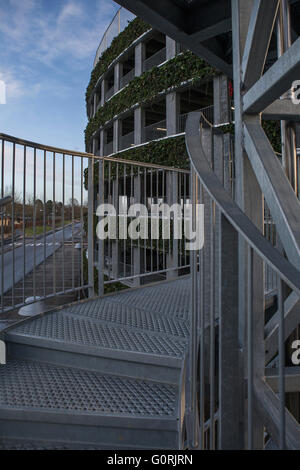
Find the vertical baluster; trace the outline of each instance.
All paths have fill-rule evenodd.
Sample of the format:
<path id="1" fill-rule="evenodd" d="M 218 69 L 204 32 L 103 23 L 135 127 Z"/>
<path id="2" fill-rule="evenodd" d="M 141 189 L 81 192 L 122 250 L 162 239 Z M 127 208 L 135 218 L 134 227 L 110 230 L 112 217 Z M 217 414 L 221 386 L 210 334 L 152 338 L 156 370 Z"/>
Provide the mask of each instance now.
<path id="1" fill-rule="evenodd" d="M 165 193 L 166 189 L 165 184 L 165 180 L 166 174 L 164 169 L 162 172 L 162 200 L 163 204 L 165 203 L 165 199 L 166 197 Z M 167 267 L 166 252 L 165 240 L 163 236 L 162 236 L 163 252 L 163 270 L 166 270 Z M 163 228 L 163 224 L 164 222 L 162 218 L 160 222 L 160 219 L 159 222 L 162 228 Z M 161 217 L 162 217 L 160 214 L 158 215 Z M 163 235 L 163 231 L 162 234 Z"/>
<path id="2" fill-rule="evenodd" d="M 1 209 L 1 309 L 3 314 L 4 306 L 4 225 L 3 227 L 4 223 L 3 211 L 5 210 L 5 206 L 2 206 Z M 5 143 L 3 139 L 2 140 L 2 148 L 1 169 L 1 199 L 5 198 L 4 197 L 4 182 L 5 160 Z"/>
<path id="3" fill-rule="evenodd" d="M 62 212 L 62 241 L 63 245 L 62 250 L 62 265 L 63 263 L 62 270 L 62 288 L 64 293 L 65 291 L 65 154 L 63 154 L 63 159 L 62 180 L 62 205 L 63 203 Z"/>
<path id="4" fill-rule="evenodd" d="M 80 202 L 80 224 L 81 236 L 80 247 L 81 245 L 80 252 L 80 273 L 79 286 L 82 290 L 83 289 L 84 283 L 84 267 L 83 263 L 84 247 L 84 218 L 83 209 L 84 201 L 83 197 L 84 181 L 84 170 L 83 168 L 84 160 L 82 156 L 81 158 L 80 166 L 81 170 L 81 180 L 80 185 L 81 189 Z"/>
<path id="5" fill-rule="evenodd" d="M 279 361 L 279 389 L 280 411 L 280 423 L 279 438 L 280 450 L 285 450 L 286 446 L 286 431 L 285 390 L 285 335 L 284 302 L 283 291 L 284 293 L 284 283 L 278 275 L 277 279 L 278 289 L 278 299 L 279 321 L 279 335 L 278 339 Z"/>
<path id="6" fill-rule="evenodd" d="M 102 296 L 104 293 L 104 241 L 98 238 L 98 296 Z M 102 158 L 98 162 L 98 188 L 99 202 L 98 200 L 99 205 L 104 205 L 104 162 Z"/>
<path id="7" fill-rule="evenodd" d="M 89 297 L 94 297 L 95 294 L 94 289 L 94 158 L 89 156 L 88 173 L 88 263 L 89 293 Z"/>
<path id="8" fill-rule="evenodd" d="M 56 155 L 57 154 L 53 153 L 53 200 L 52 220 L 53 240 L 53 293 L 55 296 L 56 292 L 56 231 L 55 233 L 56 225 L 56 200 L 55 202 L 56 196 Z"/>
<path id="9" fill-rule="evenodd" d="M 26 266 L 26 209 L 26 175 L 27 151 L 26 146 L 24 146 L 24 150 L 23 169 L 23 303 L 25 303 L 25 294 L 26 296 L 25 289 Z"/>
<path id="10" fill-rule="evenodd" d="M 199 254 L 200 264 L 199 270 L 200 272 L 200 276 L 199 280 L 200 284 L 200 317 L 199 321 L 200 333 L 200 366 L 199 371 L 200 391 L 199 395 L 200 411 L 199 415 L 200 417 L 200 432 L 201 432 L 199 445 L 202 450 L 204 449 L 204 437 L 205 415 L 204 403 L 205 397 L 205 361 L 204 357 L 205 347 L 204 339 L 205 331 L 205 256 L 204 249 L 202 249 Z M 200 204 L 204 204 L 204 188 L 201 184 L 199 188 L 200 192 Z"/>
<path id="11" fill-rule="evenodd" d="M 108 277 L 109 281 L 111 278 L 112 264 L 112 242 L 109 238 L 108 241 Z M 108 164 L 108 203 L 111 204 L 112 204 L 112 194 L 111 189 L 112 191 L 111 178 L 111 161 L 109 161 Z"/>
<path id="12" fill-rule="evenodd" d="M 36 148 L 34 148 L 34 170 L 33 183 L 34 187 L 33 194 L 33 227 L 34 247 L 34 257 L 33 278 L 33 296 L 35 301 L 36 299 Z"/>
<path id="13" fill-rule="evenodd" d="M 74 155 L 72 155 L 72 206 L 72 236 L 71 240 L 72 246 L 72 290 L 74 290 L 75 286 L 75 261 L 74 257 L 75 245 L 74 237 L 75 225 L 75 214 L 74 209 L 75 211 L 74 198 L 75 196 L 74 191 L 75 187 L 74 172 Z M 93 237 L 94 235 L 94 226 L 93 228 Z"/>
<path id="14" fill-rule="evenodd" d="M 198 305 L 197 260 L 197 253 L 194 249 L 191 254 L 192 287 L 192 308 L 191 329 L 190 333 L 191 337 L 190 346 L 190 358 L 191 356 L 190 365 L 190 408 L 192 419 L 192 444 L 193 448 L 197 448 L 199 444 L 198 427 L 197 384 L 197 368 L 198 346 L 197 348 L 198 340 L 198 336 L 197 332 L 198 324 L 197 318 L 198 314 Z M 192 218 L 192 228 L 195 232 L 196 222 L 197 185 L 196 175 L 193 169 L 191 171 L 191 186 L 192 208 L 192 212 L 190 215 Z"/>
<path id="15" fill-rule="evenodd" d="M 133 165 L 131 165 L 130 182 L 130 205 L 133 203 L 134 203 L 134 186 L 133 169 Z M 134 256 L 133 241 L 131 236 L 130 241 L 130 248 L 131 276 L 134 276 Z M 133 218 L 129 221 L 132 222 Z"/>
<path id="16" fill-rule="evenodd" d="M 253 285 L 253 249 L 248 245 L 248 267 L 247 265 L 248 273 L 247 291 L 248 303 L 248 321 L 247 332 L 248 354 L 247 358 L 248 378 L 248 450 L 253 450 L 253 433 L 254 429 L 253 424 L 253 381 L 254 373 L 253 350 Z"/>
<path id="17" fill-rule="evenodd" d="M 153 171 L 151 168 L 150 173 L 150 207 L 150 211 L 153 201 Z M 153 268 L 154 270 L 153 263 L 153 241 L 151 236 L 151 241 L 150 243 L 151 247 L 150 252 L 151 250 L 151 273 L 153 273 Z"/>
<path id="18" fill-rule="evenodd" d="M 144 173 L 144 203 L 147 208 L 147 171 L 145 168 Z M 143 241 L 144 245 L 144 274 L 146 274 L 147 270 L 147 240 L 145 240 Z M 149 227 L 149 223 L 147 219 L 147 223 Z"/>
<path id="19" fill-rule="evenodd" d="M 13 147 L 13 152 L 12 173 L 12 199 L 13 197 L 12 206 L 12 307 L 15 308 L 15 171 L 16 167 L 15 163 L 16 157 L 16 145 L 14 142 Z M 3 263 L 3 257 L 2 259 L 2 265 Z"/>
<path id="20" fill-rule="evenodd" d="M 210 298 L 210 450 L 215 450 L 215 431 L 214 427 L 215 405 L 215 289 L 216 285 L 215 280 L 215 226 L 216 222 L 215 217 L 215 203 L 211 198 L 210 205 L 211 203 L 210 212 L 211 212 L 210 217 L 211 230 L 210 233 L 211 236 L 210 241 L 210 277 L 211 281 Z"/>
<path id="21" fill-rule="evenodd" d="M 124 196 L 124 200 L 125 210 L 127 210 L 127 199 L 126 184 L 127 180 L 126 176 L 127 172 L 127 167 L 125 163 L 124 166 L 124 172 L 123 176 L 124 182 L 124 192 L 123 190 Z M 123 271 L 124 279 L 126 276 L 126 260 L 127 242 L 126 237 L 124 237 L 123 246 L 123 261 L 124 267 Z M 127 219 L 124 213 L 124 230 L 128 231 L 127 230 Z"/>
<path id="22" fill-rule="evenodd" d="M 160 271 L 160 259 L 159 255 L 160 251 L 160 238 L 159 236 L 157 241 L 156 256 L 156 271 Z M 159 189 L 158 191 L 159 185 L 159 174 L 157 169 L 156 172 L 156 204 L 158 204 L 159 198 Z"/>
<path id="23" fill-rule="evenodd" d="M 43 281 L 44 297 L 46 297 L 46 244 L 46 225 L 47 219 L 46 221 L 47 213 L 46 215 L 47 207 L 47 158 L 46 149 L 44 152 L 44 179 L 43 183 L 44 197 L 44 203 L 43 224 Z"/>

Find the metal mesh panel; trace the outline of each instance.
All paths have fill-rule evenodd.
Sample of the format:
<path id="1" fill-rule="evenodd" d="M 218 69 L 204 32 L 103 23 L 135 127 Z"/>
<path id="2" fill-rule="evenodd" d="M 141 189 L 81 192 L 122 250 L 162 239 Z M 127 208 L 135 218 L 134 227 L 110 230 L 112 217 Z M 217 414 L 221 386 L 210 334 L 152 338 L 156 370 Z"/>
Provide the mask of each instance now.
<path id="1" fill-rule="evenodd" d="M 161 285 L 158 285 L 147 288 L 147 291 L 143 290 L 136 290 L 111 297 L 111 300 L 115 302 L 121 302 L 125 305 L 133 305 L 139 308 L 146 309 L 152 312 L 168 316 L 188 319 L 191 311 L 191 303 L 190 298 L 191 294 L 190 287 L 190 279 L 188 278 Z"/>
<path id="2" fill-rule="evenodd" d="M 16 328 L 14 333 L 33 337 L 79 345 L 85 345 L 97 348 L 101 348 L 161 355 L 175 357 L 183 357 L 188 341 L 165 335 L 150 334 L 140 331 L 131 330 L 127 328 L 122 328 L 83 318 L 66 314 L 63 315 L 58 313 L 47 316 Z"/>
<path id="3" fill-rule="evenodd" d="M 105 375 L 46 364 L 18 361 L 13 361 L 0 369 L 0 405 L 13 408 L 32 408 L 54 410 L 69 410 L 73 412 L 85 412 L 114 414 L 170 416 L 174 415 L 176 407 L 176 387 L 172 386 Z"/>
<path id="4" fill-rule="evenodd" d="M 115 302 L 111 299 L 100 299 L 97 300 L 76 305 L 66 309 L 66 313 L 70 313 L 100 320 L 130 327 L 178 336 L 188 337 L 189 333 L 189 325 L 187 321 L 174 319 L 161 315 L 153 314 L 143 309 L 132 307 Z"/>

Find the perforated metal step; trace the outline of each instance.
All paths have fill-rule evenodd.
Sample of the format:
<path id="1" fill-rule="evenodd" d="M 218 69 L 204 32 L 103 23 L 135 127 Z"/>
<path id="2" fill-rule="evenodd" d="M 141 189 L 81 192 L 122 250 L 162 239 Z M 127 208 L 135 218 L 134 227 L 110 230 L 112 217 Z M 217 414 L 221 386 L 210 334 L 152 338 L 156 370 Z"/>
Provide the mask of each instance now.
<path id="1" fill-rule="evenodd" d="M 47 315 L 43 317 L 24 324 L 12 330 L 8 333 L 7 338 L 17 337 L 36 338 L 75 345 L 83 345 L 95 348 L 101 348 L 119 351 L 127 351 L 137 353 L 150 354 L 182 358 L 187 346 L 187 340 L 180 338 L 164 334 L 150 332 L 140 331 L 119 325 L 109 324 L 84 317 L 80 317 L 75 315 L 60 312 Z"/>
<path id="2" fill-rule="evenodd" d="M 47 451 L 52 450 L 56 451 L 73 450 L 103 450 L 103 447 L 99 447 L 84 445 L 73 443 L 53 442 L 25 440 L 19 439 L 0 439 L 0 451 L 37 451 Z"/>
<path id="3" fill-rule="evenodd" d="M 65 309 L 64 312 L 113 323 L 124 326 L 134 328 L 160 333 L 177 336 L 185 338 L 189 336 L 189 322 L 186 320 L 175 318 L 165 315 L 153 313 L 143 308 L 137 307 L 133 304 L 122 304 L 122 298 L 116 297 L 107 297 L 109 298 L 98 299 L 93 301 L 83 302 Z M 128 302 L 127 295 L 124 300 Z"/>
<path id="4" fill-rule="evenodd" d="M 5 335 L 9 363 L 0 370 L 0 448 L 64 449 L 91 446 L 95 448 L 134 449 L 160 448 L 167 449 L 181 448 L 184 403 L 183 397 L 185 359 L 188 349 L 189 336 L 190 290 L 189 279 L 181 280 L 130 291 L 92 301 L 83 302 L 28 321 L 10 330 Z"/>
<path id="5" fill-rule="evenodd" d="M 0 368 L 0 406 L 23 409 L 30 408 L 65 410 L 76 412 L 154 416 L 174 416 L 176 411 L 176 387 L 168 385 L 122 378 L 114 376 L 99 374 L 93 372 L 28 361 L 12 361 Z"/>
<path id="6" fill-rule="evenodd" d="M 119 302 L 125 305 L 134 306 L 149 311 L 149 312 L 182 319 L 188 319 L 191 311 L 191 301 L 190 278 L 186 277 L 175 281 L 162 283 L 161 285 L 157 285 L 141 289 L 137 289 L 111 296 L 110 299 L 114 302 Z"/>
<path id="7" fill-rule="evenodd" d="M 160 433 L 168 447 L 178 442 L 180 431 L 180 417 L 178 388 L 174 386 L 102 374 L 48 364 L 26 361 L 11 361 L 9 364 L 0 368 L 0 439 L 20 439 L 26 435 L 27 441 L 38 439 L 53 441 L 74 441 L 83 443 L 108 445 L 110 443 L 118 446 L 149 447 L 160 445 L 156 435 Z M 150 440 L 147 444 L 147 432 Z"/>
<path id="8" fill-rule="evenodd" d="M 115 295 L 91 301 L 80 303 L 25 323 L 9 331 L 5 338 L 9 342 L 8 353 L 13 358 L 23 357 L 27 359 L 42 361 L 83 368 L 104 372 L 109 371 L 120 375 L 138 378 L 147 378 L 169 383 L 178 383 L 188 348 L 189 324 L 188 320 L 147 310 L 151 307 L 149 296 L 157 307 L 157 297 L 154 292 L 159 289 L 159 297 L 171 292 L 184 292 L 185 297 L 190 292 L 189 284 L 184 280 L 136 290 L 132 299 L 133 292 Z M 138 297 L 140 306 L 143 298 L 147 308 L 136 307 L 133 302 Z"/>

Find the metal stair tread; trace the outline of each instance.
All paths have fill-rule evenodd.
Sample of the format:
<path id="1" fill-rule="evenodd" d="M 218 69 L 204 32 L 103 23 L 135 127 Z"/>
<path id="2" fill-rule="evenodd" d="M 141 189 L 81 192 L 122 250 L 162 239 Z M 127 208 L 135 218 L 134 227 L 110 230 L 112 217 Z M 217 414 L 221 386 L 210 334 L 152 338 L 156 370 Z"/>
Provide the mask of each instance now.
<path id="1" fill-rule="evenodd" d="M 131 379 L 61 366 L 35 362 L 14 360 L 0 368 L 0 406 L 2 419 L 5 411 L 11 410 L 15 413 L 19 411 L 39 411 L 68 414 L 72 417 L 77 414 L 83 414 L 86 420 L 88 414 L 95 418 L 100 415 L 111 417 L 113 416 L 135 418 L 144 417 L 148 418 L 165 419 L 176 418 L 178 405 L 178 391 L 177 386 L 136 379 Z"/>
<path id="2" fill-rule="evenodd" d="M 103 447 L 91 446 L 80 444 L 64 442 L 57 442 L 41 441 L 17 439 L 0 439 L 0 451 L 7 450 L 17 451 L 30 450 L 52 450 L 56 451 L 65 450 L 103 450 Z"/>
<path id="3" fill-rule="evenodd" d="M 184 278 L 173 281 L 165 282 L 160 285 L 150 286 L 140 289 L 133 289 L 130 291 L 123 292 L 110 296 L 110 300 L 113 302 L 119 302 L 123 304 L 141 308 L 150 312 L 186 320 L 189 319 L 191 312 L 191 300 L 190 277 Z"/>
<path id="4" fill-rule="evenodd" d="M 184 357 L 188 343 L 187 339 L 136 329 L 79 316 L 60 312 L 56 312 L 44 316 L 24 323 L 10 330 L 6 335 L 6 340 L 28 344 L 32 342 L 41 340 L 45 343 L 45 347 L 50 343 L 77 347 L 79 353 L 80 347 L 92 348 L 95 354 L 102 349 L 106 350 L 119 352 L 124 351 L 131 353 L 179 359 L 180 361 Z"/>
<path id="5" fill-rule="evenodd" d="M 64 309 L 63 312 L 112 323 L 125 326 L 126 327 L 137 328 L 151 332 L 160 333 L 164 333 L 170 335 L 187 338 L 189 335 L 189 321 L 151 312 L 143 308 L 129 305 L 125 305 L 118 301 L 114 301 L 113 297 L 98 299 L 75 304 Z"/>

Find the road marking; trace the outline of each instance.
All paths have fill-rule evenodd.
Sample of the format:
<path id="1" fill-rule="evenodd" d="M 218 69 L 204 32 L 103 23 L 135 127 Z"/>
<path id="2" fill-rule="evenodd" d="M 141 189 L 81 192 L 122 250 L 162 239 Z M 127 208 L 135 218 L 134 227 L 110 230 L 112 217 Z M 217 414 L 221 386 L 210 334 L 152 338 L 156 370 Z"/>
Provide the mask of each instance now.
<path id="1" fill-rule="evenodd" d="M 28 242 L 27 244 L 26 242 L 25 247 L 32 247 L 37 246 L 35 247 L 48 246 L 52 246 L 55 244 L 53 243 L 49 243 L 43 244 L 45 243 L 40 243 L 35 245 L 34 243 L 29 244 Z M 21 243 L 19 242 L 20 243 L 15 243 L 14 246 L 17 247 L 22 247 L 23 245 L 22 241 Z M 57 242 L 56 241 L 55 246 L 61 246 L 61 243 Z M 13 247 L 13 245 L 13 244 L 9 244 L 8 247 Z"/>

